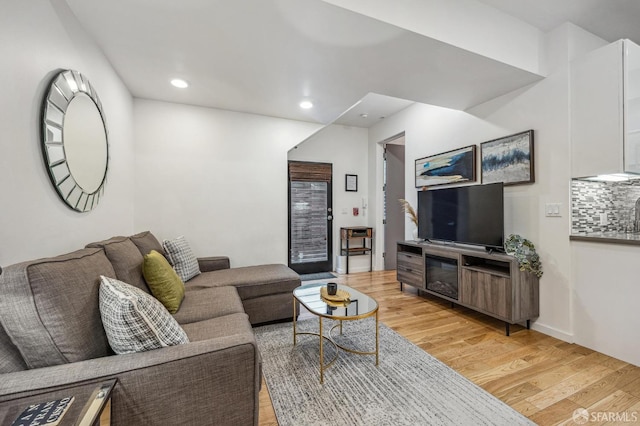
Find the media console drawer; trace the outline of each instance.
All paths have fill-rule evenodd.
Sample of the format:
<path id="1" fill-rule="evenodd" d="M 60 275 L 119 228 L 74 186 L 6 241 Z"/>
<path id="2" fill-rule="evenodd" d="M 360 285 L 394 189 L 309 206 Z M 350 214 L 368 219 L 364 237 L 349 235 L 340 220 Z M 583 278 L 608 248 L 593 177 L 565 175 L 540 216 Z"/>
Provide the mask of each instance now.
<path id="1" fill-rule="evenodd" d="M 397 252 L 397 281 L 422 289 L 425 289 L 424 270 L 424 260 L 422 254 L 421 249 L 416 247 L 399 244 Z"/>
<path id="2" fill-rule="evenodd" d="M 422 268 L 423 257 L 421 255 L 417 255 L 406 253 L 399 252 L 397 258 L 398 264 L 409 265 L 413 266 L 416 268 Z"/>
<path id="3" fill-rule="evenodd" d="M 423 274 L 422 276 L 422 271 L 417 271 L 413 269 L 407 268 L 403 266 L 398 264 L 397 269 L 397 280 L 400 282 L 405 283 L 418 288 L 425 288 Z"/>

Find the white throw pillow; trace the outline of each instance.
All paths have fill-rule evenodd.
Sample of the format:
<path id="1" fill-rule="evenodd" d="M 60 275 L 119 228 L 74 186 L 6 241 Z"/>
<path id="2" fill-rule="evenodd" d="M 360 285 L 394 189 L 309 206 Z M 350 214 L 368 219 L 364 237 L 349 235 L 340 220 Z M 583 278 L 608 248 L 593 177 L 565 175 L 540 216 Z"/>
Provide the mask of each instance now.
<path id="1" fill-rule="evenodd" d="M 166 253 L 166 256 L 180 278 L 185 282 L 201 273 L 198 262 L 188 243 L 182 235 L 173 240 L 163 240 L 163 247 Z"/>
<path id="2" fill-rule="evenodd" d="M 99 291 L 99 302 L 101 317 L 110 346 L 118 354 L 136 353 L 190 342 L 187 335 L 177 322 L 162 304 L 152 296 L 133 286 L 112 278 L 101 276 L 101 283 Z"/>

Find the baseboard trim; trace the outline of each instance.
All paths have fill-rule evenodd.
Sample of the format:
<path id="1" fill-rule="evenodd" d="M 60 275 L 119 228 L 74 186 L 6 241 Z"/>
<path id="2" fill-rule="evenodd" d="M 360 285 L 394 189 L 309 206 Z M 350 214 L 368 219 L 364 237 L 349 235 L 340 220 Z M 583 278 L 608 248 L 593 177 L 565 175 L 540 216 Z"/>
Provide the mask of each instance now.
<path id="1" fill-rule="evenodd" d="M 568 343 L 575 343 L 575 339 L 574 335 L 543 324 L 537 323 L 533 323 L 531 327 L 532 329 L 555 338 L 562 340 Z"/>

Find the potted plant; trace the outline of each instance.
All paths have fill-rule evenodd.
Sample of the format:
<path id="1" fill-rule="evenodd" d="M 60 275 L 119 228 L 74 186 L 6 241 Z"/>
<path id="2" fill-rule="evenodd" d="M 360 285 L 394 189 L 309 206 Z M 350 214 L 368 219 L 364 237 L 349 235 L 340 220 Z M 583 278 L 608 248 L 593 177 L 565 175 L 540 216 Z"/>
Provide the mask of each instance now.
<path id="1" fill-rule="evenodd" d="M 532 242 L 516 234 L 510 234 L 505 243 L 505 252 L 510 255 L 514 256 L 518 261 L 520 270 L 532 273 L 539 278 L 543 275 L 541 262 L 539 257 Z"/>

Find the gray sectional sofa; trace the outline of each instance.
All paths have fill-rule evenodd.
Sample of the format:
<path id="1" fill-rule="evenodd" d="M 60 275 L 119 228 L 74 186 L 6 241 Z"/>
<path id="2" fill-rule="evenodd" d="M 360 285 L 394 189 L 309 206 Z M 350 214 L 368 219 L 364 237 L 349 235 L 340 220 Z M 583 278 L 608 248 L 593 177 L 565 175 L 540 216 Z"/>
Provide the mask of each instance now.
<path id="1" fill-rule="evenodd" d="M 142 274 L 143 256 L 153 249 L 163 253 L 162 244 L 148 231 L 129 237 L 116 237 L 89 245 L 83 249 L 53 258 L 35 260 L 6 267 L 0 277 L 0 421 L 11 422 L 3 417 L 11 407 L 65 396 L 76 387 L 118 378 L 112 397 L 111 422 L 115 425 L 172 425 L 182 424 L 249 425 L 258 423 L 258 396 L 261 380 L 260 357 L 251 325 L 289 319 L 292 314 L 292 290 L 301 284 L 299 276 L 284 265 L 264 265 L 232 269 L 226 256 L 198 259 L 202 273 L 185 283 L 185 297 L 174 317 L 186 332 L 191 343 L 133 354 L 113 355 L 101 322 L 98 301 L 100 275 L 116 278 L 149 292 Z"/>

